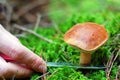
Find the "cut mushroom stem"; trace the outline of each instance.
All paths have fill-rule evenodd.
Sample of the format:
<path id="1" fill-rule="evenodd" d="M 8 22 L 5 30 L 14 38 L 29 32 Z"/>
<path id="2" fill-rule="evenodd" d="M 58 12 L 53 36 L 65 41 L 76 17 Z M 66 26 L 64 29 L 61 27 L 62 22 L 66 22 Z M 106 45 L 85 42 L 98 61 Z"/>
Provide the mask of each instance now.
<path id="1" fill-rule="evenodd" d="M 90 65 L 91 61 L 91 54 L 90 53 L 86 53 L 82 52 L 81 54 L 80 52 L 80 65 L 85 66 L 86 66 Z"/>

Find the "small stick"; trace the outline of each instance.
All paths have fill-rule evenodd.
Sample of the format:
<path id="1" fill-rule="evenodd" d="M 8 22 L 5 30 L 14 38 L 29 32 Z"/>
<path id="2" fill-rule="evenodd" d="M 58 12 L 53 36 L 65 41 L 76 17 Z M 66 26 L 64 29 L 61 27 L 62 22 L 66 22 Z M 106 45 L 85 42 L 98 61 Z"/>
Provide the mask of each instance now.
<path id="1" fill-rule="evenodd" d="M 116 75 L 115 80 L 119 80 L 120 72 L 120 66 L 118 66 L 118 70 Z"/>
<path id="2" fill-rule="evenodd" d="M 109 60 L 108 61 L 107 65 L 108 67 L 109 68 L 111 64 L 114 57 L 114 52 L 117 50 L 115 49 L 114 49 Z"/>
<path id="3" fill-rule="evenodd" d="M 40 23 L 41 17 L 43 17 L 39 14 L 37 14 L 37 19 L 34 30 L 36 32 L 37 29 Z"/>
<path id="4" fill-rule="evenodd" d="M 118 56 L 120 52 L 120 48 L 113 60 L 110 67 L 109 72 L 111 72 L 111 71 L 113 64 Z M 110 73 L 108 74 L 110 75 Z"/>
<path id="5" fill-rule="evenodd" d="M 46 38 L 39 34 L 38 34 L 35 32 L 26 28 L 20 26 L 16 24 L 12 27 L 15 27 L 16 28 L 24 31 L 30 33 L 39 38 L 47 42 L 52 43 L 53 41 Z"/>
<path id="6" fill-rule="evenodd" d="M 57 24 L 53 21 L 52 20 L 53 26 L 56 30 L 58 32 L 63 34 L 59 29 Z"/>
<path id="7" fill-rule="evenodd" d="M 108 80 L 110 80 L 110 73 L 114 63 L 120 52 L 120 48 L 118 51 L 116 55 L 115 54 L 115 58 L 113 54 L 115 53 L 116 49 L 112 52 L 112 55 L 110 59 L 108 61 L 107 66 L 108 68 L 106 70 L 106 75 Z"/>
<path id="8" fill-rule="evenodd" d="M 23 34 L 15 34 L 15 36 L 19 38 L 20 37 L 24 37 L 25 39 L 25 33 L 21 33 Z"/>
<path id="9" fill-rule="evenodd" d="M 60 70 L 58 69 L 54 71 L 47 79 L 48 80 L 55 74 Z"/>
<path id="10" fill-rule="evenodd" d="M 37 80 L 40 79 L 40 78 L 45 76 L 49 74 L 49 72 L 45 73 L 43 75 L 39 76 L 33 80 Z"/>
<path id="11" fill-rule="evenodd" d="M 107 80 L 110 80 L 110 69 L 114 56 L 114 52 L 115 54 L 116 49 L 114 49 L 109 60 L 108 61 L 106 66 L 107 66 L 106 70 L 106 74 Z"/>

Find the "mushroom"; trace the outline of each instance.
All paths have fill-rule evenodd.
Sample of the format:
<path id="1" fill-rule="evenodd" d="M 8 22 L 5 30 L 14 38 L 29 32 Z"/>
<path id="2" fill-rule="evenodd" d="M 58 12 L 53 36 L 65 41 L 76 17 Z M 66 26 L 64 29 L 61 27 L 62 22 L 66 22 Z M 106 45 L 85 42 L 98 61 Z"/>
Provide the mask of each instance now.
<path id="1" fill-rule="evenodd" d="M 64 37 L 64 41 L 68 44 L 75 47 L 79 48 L 81 50 L 80 59 L 80 65 L 85 65 L 83 66 L 88 65 L 90 65 L 91 61 L 91 53 L 97 49 L 106 42 L 108 38 L 108 34 L 105 28 L 102 26 L 98 24 L 90 22 L 86 22 L 88 23 L 83 23 L 81 24 L 79 23 L 75 25 L 69 30 L 65 33 Z"/>

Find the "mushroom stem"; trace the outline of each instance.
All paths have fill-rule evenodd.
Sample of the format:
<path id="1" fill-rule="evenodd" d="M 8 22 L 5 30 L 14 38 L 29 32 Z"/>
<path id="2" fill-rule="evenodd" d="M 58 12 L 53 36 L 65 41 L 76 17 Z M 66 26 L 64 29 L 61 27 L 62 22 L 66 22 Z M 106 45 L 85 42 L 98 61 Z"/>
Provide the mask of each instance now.
<path id="1" fill-rule="evenodd" d="M 90 65 L 91 61 L 91 54 L 89 53 L 82 53 L 84 52 L 80 53 L 80 65 L 87 66 L 85 65 Z"/>

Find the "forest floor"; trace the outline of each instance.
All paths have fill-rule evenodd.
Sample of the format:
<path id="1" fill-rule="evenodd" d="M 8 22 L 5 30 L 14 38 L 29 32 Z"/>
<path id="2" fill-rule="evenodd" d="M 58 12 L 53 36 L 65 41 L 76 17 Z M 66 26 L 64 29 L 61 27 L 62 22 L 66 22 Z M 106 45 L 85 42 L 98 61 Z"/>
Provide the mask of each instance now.
<path id="1" fill-rule="evenodd" d="M 49 9 L 47 13 L 45 14 L 38 14 L 37 19 L 37 21 L 35 18 L 34 25 L 29 25 L 30 28 L 24 27 L 19 23 L 19 19 L 17 24 L 11 25 L 15 28 L 22 31 L 22 34 L 19 30 L 16 35 L 24 45 L 33 51 L 38 55 L 42 57 L 43 57 L 46 62 L 63 62 L 72 63 L 78 65 L 79 65 L 80 50 L 74 48 L 64 42 L 63 39 L 65 32 L 71 28 L 74 25 L 78 23 L 93 22 L 104 26 L 109 34 L 109 38 L 106 43 L 94 52 L 92 54 L 92 62 L 90 66 L 104 66 L 107 68 L 105 69 L 98 69 L 100 70 L 92 69 L 81 69 L 71 68 L 66 66 L 62 67 L 56 67 L 58 68 L 52 67 L 48 67 L 48 69 L 46 73 L 42 74 L 40 74 L 36 72 L 28 79 L 33 80 L 119 80 L 120 78 L 120 50 L 120 9 L 119 4 L 120 6 L 120 1 L 118 0 L 108 0 L 102 1 L 96 0 L 90 1 L 92 0 L 58 0 L 60 1 L 55 0 L 51 0 L 49 3 Z M 41 20 L 41 16 L 47 16 L 47 18 L 44 18 L 43 23 Z M 24 14 L 23 18 L 29 20 Z M 31 17 L 32 15 L 32 10 L 31 12 Z"/>

